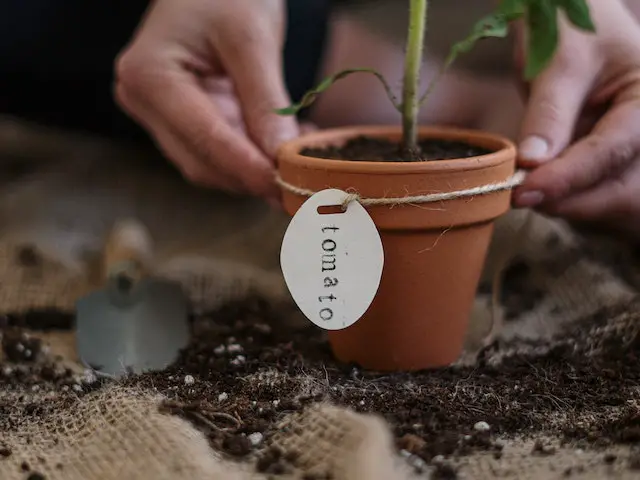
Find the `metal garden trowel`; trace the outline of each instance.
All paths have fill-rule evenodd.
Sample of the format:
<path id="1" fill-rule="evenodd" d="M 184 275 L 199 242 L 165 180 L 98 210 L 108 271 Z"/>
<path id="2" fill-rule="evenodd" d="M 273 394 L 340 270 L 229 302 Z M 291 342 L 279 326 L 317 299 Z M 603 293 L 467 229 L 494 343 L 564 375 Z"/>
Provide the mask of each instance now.
<path id="1" fill-rule="evenodd" d="M 83 363 L 98 374 L 114 377 L 151 370 L 160 370 L 171 364 L 177 357 L 180 350 L 187 346 L 189 339 L 188 302 L 180 285 L 166 280 L 151 278 L 148 273 L 147 262 L 151 254 L 150 238 L 145 228 L 135 221 L 127 221 L 116 225 L 106 243 L 104 263 L 102 273 L 106 280 L 105 288 L 82 298 L 76 303 L 77 343 L 78 352 Z"/>

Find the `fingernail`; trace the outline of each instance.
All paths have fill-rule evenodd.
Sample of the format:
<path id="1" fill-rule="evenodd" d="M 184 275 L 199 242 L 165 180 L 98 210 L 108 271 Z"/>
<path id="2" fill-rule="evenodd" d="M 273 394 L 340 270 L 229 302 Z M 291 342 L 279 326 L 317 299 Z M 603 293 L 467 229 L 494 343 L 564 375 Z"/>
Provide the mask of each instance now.
<path id="1" fill-rule="evenodd" d="M 521 194 L 517 196 L 517 204 L 522 207 L 534 207 L 538 205 L 544 201 L 544 196 L 543 192 L 539 191 L 529 191 Z"/>
<path id="2" fill-rule="evenodd" d="M 537 136 L 530 136 L 521 143 L 519 147 L 519 154 L 522 159 L 538 162 L 545 161 L 549 150 L 549 145 L 547 141 L 541 137 Z"/>

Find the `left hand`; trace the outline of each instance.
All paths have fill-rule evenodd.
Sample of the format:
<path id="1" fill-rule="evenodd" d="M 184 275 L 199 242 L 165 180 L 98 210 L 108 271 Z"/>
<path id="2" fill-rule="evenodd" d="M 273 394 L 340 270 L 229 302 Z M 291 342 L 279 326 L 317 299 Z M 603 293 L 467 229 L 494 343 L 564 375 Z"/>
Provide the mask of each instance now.
<path id="1" fill-rule="evenodd" d="M 589 0 L 597 34 L 580 32 L 562 18 L 559 49 L 549 67 L 528 87 L 529 97 L 519 147 L 521 167 L 532 168 L 524 184 L 514 192 L 514 206 L 519 207 L 533 207 L 541 212 L 575 221 L 594 222 L 628 232 L 640 239 L 640 25 L 622 0 Z"/>

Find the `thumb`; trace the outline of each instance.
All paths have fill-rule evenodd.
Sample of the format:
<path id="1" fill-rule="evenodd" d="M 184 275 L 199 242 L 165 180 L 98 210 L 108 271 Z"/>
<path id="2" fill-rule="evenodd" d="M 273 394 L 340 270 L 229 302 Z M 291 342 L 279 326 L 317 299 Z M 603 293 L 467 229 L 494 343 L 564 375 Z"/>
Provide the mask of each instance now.
<path id="1" fill-rule="evenodd" d="M 555 157 L 563 151 L 572 140 L 577 121 L 591 87 L 592 80 L 591 73 L 580 68 L 573 68 L 561 59 L 557 60 L 531 84 L 530 95 L 522 125 L 520 137 L 519 155 L 522 162 L 537 164 L 542 163 Z"/>
<path id="2" fill-rule="evenodd" d="M 223 48 L 220 54 L 226 70 L 233 81 L 242 109 L 243 119 L 250 137 L 269 157 L 274 158 L 281 143 L 297 137 L 299 133 L 297 121 L 294 117 L 277 115 L 273 110 L 289 105 L 291 101 L 285 86 L 281 54 L 281 50 L 273 38 L 262 38 L 254 32 L 243 45 L 231 49 Z"/>

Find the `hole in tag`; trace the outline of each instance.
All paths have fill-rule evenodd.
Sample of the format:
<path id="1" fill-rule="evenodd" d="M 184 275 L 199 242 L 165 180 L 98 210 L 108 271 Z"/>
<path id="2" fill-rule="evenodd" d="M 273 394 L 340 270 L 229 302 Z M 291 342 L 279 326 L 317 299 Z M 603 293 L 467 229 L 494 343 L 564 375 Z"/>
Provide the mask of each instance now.
<path id="1" fill-rule="evenodd" d="M 328 205 L 324 206 L 320 206 L 316 209 L 319 215 L 342 214 L 346 212 L 346 209 L 341 205 Z"/>

